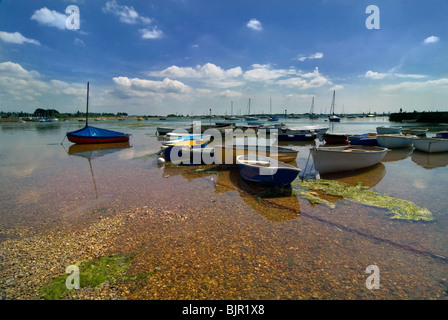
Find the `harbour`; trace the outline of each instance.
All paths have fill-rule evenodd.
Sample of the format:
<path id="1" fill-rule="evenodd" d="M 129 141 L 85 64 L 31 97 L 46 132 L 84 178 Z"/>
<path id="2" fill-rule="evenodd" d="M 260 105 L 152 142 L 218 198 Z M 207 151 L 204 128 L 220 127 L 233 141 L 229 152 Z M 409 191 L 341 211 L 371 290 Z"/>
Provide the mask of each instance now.
<path id="1" fill-rule="evenodd" d="M 64 138 L 67 132 L 82 128 L 83 122 L 53 123 L 2 123 L 0 149 L 0 204 L 1 214 L 0 253 L 3 267 L 0 288 L 5 299 L 44 299 L 43 286 L 64 273 L 67 266 L 83 261 L 96 261 L 100 258 L 121 255 L 133 255 L 125 274 L 134 280 L 107 281 L 99 286 L 65 292 L 61 299 L 342 299 L 446 299 L 448 287 L 446 268 L 448 254 L 446 232 L 448 225 L 445 196 L 447 153 L 427 153 L 407 148 L 389 150 L 378 165 L 353 172 L 327 174 L 321 178 L 355 187 L 360 184 L 368 189 L 398 199 L 408 201 L 431 212 L 433 219 L 429 221 L 397 219 L 385 208 L 364 204 L 347 197 L 324 195 L 325 202 L 315 203 L 306 198 L 294 182 L 290 187 L 266 187 L 243 179 L 235 165 L 177 165 L 166 162 L 160 165 L 156 159 L 164 138 L 156 133 L 158 126 L 189 127 L 193 119 L 178 118 L 169 120 L 108 120 L 97 125 L 102 128 L 132 134 L 129 143 L 101 150 L 77 149 Z M 335 124 L 323 120 L 285 119 L 287 127 L 328 126 L 328 132 L 367 133 L 380 126 L 397 126 L 385 117 L 359 119 L 343 119 Z M 298 151 L 296 161 L 298 168 L 305 169 L 310 158 L 310 148 L 325 144 L 317 138 L 310 141 L 279 141 L 279 146 Z M 368 289 L 366 267 L 376 265 L 381 273 L 379 289 Z M 428 137 L 446 129 L 443 125 L 428 125 Z"/>

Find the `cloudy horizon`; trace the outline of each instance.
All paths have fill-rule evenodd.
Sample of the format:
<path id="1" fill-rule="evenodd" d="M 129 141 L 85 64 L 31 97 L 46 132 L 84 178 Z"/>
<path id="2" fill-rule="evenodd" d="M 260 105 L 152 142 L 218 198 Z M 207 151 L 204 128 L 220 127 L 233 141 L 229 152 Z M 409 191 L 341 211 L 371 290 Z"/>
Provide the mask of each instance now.
<path id="1" fill-rule="evenodd" d="M 124 112 L 143 115 L 164 115 L 172 113 L 196 115 L 229 113 L 232 104 L 234 113 L 246 114 L 249 97 L 251 101 L 251 113 L 268 113 L 272 102 L 272 113 L 304 113 L 309 111 L 311 100 L 315 96 L 315 112 L 329 111 L 333 89 L 336 90 L 336 112 L 394 112 L 402 108 L 406 111 L 447 110 L 448 93 L 447 22 L 448 5 L 441 0 L 431 0 L 424 3 L 410 3 L 403 0 L 376 4 L 380 10 L 379 29 L 366 29 L 366 7 L 370 4 L 347 0 L 333 1 L 287 1 L 279 3 L 274 1 L 218 1 L 214 5 L 202 0 L 170 0 L 159 2 L 114 0 L 102 2 L 72 1 L 38 1 L 25 0 L 18 2 L 0 1 L 0 111 L 33 111 L 38 107 L 53 108 L 63 112 L 82 111 L 85 105 L 85 83 L 90 82 L 92 112 Z M 67 22 L 72 12 L 66 8 L 72 4 L 79 8 L 79 29 L 70 28 Z"/>

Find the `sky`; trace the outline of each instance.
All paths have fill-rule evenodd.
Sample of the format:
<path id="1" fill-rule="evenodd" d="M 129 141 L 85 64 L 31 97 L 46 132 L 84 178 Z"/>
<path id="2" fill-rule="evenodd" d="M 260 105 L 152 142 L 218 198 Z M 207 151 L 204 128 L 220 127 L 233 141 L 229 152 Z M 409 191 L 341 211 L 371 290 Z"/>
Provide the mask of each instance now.
<path id="1" fill-rule="evenodd" d="M 243 114 L 252 113 L 308 113 L 314 96 L 314 112 L 329 113 L 334 90 L 336 94 L 335 113 L 385 112 L 410 111 L 448 111 L 448 1 L 444 0 L 203 0 L 112 0 L 108 1 L 68 0 L 0 0 L 0 110 L 32 112 L 37 108 L 53 108 L 61 112 L 85 111 L 86 83 L 90 83 L 89 112 L 126 112 L 131 115 L 163 115 L 172 114 L 195 115 L 216 114 Z"/>

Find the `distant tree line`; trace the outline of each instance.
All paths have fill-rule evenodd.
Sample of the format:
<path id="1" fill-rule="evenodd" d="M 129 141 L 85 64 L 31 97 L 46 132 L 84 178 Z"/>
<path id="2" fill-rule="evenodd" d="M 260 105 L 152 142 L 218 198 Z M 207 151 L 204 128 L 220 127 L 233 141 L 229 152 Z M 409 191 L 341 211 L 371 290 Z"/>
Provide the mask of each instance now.
<path id="1" fill-rule="evenodd" d="M 0 111 L 1 118 L 23 118 L 27 117 L 46 118 L 55 118 L 59 119 L 72 118 L 85 117 L 87 113 L 78 111 L 74 113 L 61 113 L 55 109 L 48 109 L 38 108 L 32 113 L 22 111 L 18 112 L 6 112 Z M 129 115 L 125 112 L 119 112 L 115 114 L 113 113 L 95 113 L 89 112 L 89 117 L 124 117 Z"/>

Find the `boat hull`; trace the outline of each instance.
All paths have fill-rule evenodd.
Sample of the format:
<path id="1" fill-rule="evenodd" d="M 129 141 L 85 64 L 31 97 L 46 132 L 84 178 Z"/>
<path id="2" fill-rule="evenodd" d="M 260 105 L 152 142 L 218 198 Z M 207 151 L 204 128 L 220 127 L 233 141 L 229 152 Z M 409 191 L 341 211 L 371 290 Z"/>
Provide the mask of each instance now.
<path id="1" fill-rule="evenodd" d="M 377 127 L 376 130 L 378 134 L 400 134 L 402 129 L 402 127 L 395 127 L 379 126 L 381 127 Z"/>
<path id="2" fill-rule="evenodd" d="M 348 144 L 348 135 L 346 134 L 329 133 L 325 133 L 323 136 L 324 140 L 325 140 L 326 144 Z"/>
<path id="3" fill-rule="evenodd" d="M 400 134 L 380 134 L 378 135 L 377 136 L 377 141 L 379 146 L 392 149 L 403 148 L 408 148 L 412 147 L 413 143 L 413 141 L 415 137 L 402 135 Z"/>
<path id="4" fill-rule="evenodd" d="M 413 139 L 413 144 L 415 148 L 415 149 L 429 153 L 431 153 L 448 152 L 448 139 L 432 138 L 417 138 Z"/>
<path id="5" fill-rule="evenodd" d="M 342 146 L 340 147 L 314 147 L 310 150 L 314 160 L 314 165 L 317 171 L 321 174 L 356 170 L 369 167 L 381 162 L 387 152 L 386 148 L 371 146 Z"/>
<path id="6" fill-rule="evenodd" d="M 261 148 L 254 146 L 217 145 L 212 147 L 214 148 L 215 163 L 220 164 L 236 164 L 236 160 L 237 156 L 251 154 L 269 157 L 273 158 L 281 162 L 291 162 L 295 161 L 297 157 L 298 151 L 292 149 L 280 147 L 273 148 L 268 146 Z"/>
<path id="7" fill-rule="evenodd" d="M 295 179 L 301 170 L 299 168 L 280 162 L 268 157 L 258 156 L 240 155 L 236 159 L 240 174 L 245 179 L 254 182 L 266 184 L 271 184 L 279 186 L 285 186 L 291 184 Z"/>
<path id="8" fill-rule="evenodd" d="M 278 134 L 277 136 L 278 140 L 283 141 L 311 141 L 315 139 L 316 139 L 317 135 L 313 133 L 305 133 L 301 134 Z"/>
<path id="9" fill-rule="evenodd" d="M 364 134 L 360 135 L 353 135 L 348 137 L 350 144 L 354 145 L 373 146 L 378 146 L 376 135 L 373 136 L 368 134 Z"/>
<path id="10" fill-rule="evenodd" d="M 125 142 L 129 141 L 130 135 L 123 133 L 105 129 L 87 126 L 82 129 L 75 131 L 67 133 L 67 138 L 70 142 L 78 144 L 95 144 L 108 143 Z"/>

